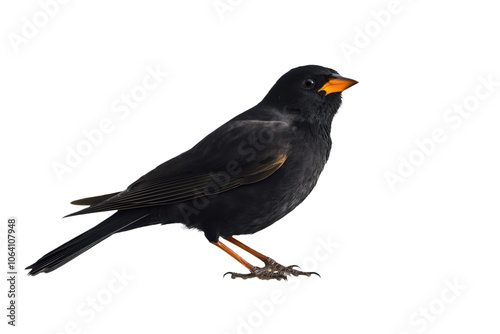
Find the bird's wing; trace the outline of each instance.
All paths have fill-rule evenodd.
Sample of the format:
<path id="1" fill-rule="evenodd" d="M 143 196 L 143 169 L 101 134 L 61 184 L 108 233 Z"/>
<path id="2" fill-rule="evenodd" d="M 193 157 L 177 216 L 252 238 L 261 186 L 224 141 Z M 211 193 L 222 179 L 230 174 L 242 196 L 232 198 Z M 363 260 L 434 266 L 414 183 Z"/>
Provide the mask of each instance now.
<path id="1" fill-rule="evenodd" d="M 293 133 L 288 123 L 279 121 L 262 121 L 245 120 L 228 122 L 213 132 L 190 150 L 173 159 L 162 164 L 133 183 L 126 190 L 68 216 L 102 211 L 131 209 L 177 203 L 191 200 L 199 197 L 216 194 L 230 190 L 245 184 L 253 183 L 265 179 L 281 167 L 287 158 Z M 84 200 L 75 200 L 76 204 L 93 202 Z"/>

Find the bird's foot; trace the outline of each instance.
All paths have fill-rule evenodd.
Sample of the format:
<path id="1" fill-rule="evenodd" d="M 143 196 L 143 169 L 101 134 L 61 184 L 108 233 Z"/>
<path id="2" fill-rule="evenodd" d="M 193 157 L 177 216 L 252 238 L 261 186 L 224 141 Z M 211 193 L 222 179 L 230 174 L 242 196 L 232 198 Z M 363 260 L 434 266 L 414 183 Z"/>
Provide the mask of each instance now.
<path id="1" fill-rule="evenodd" d="M 287 279 L 286 275 L 282 274 L 281 274 L 270 269 L 265 267 L 261 268 L 254 266 L 250 271 L 250 273 L 246 274 L 237 273 L 233 272 L 228 272 L 224 274 L 224 276 L 230 274 L 232 279 L 239 278 L 245 279 L 252 278 L 256 277 L 263 280 L 269 280 L 274 279 L 279 280 L 283 279 L 285 280 Z"/>
<path id="2" fill-rule="evenodd" d="M 304 272 L 293 268 L 300 268 L 300 267 L 296 265 L 284 266 L 278 263 L 274 260 L 273 259 L 268 257 L 265 261 L 264 259 L 265 267 L 263 268 L 270 268 L 274 271 L 286 276 L 292 275 L 295 276 L 299 276 L 303 275 L 309 277 L 313 274 L 319 276 L 317 277 L 321 277 L 318 273 L 314 272 Z"/>
<path id="3" fill-rule="evenodd" d="M 263 280 L 269 280 L 273 279 L 280 280 L 282 279 L 287 280 L 287 276 L 293 275 L 294 276 L 299 276 L 303 275 L 308 277 L 314 274 L 320 277 L 319 273 L 313 272 L 305 272 L 295 269 L 296 265 L 284 266 L 278 263 L 274 260 L 270 258 L 267 258 L 264 260 L 265 266 L 261 268 L 257 267 L 252 267 L 249 274 L 243 274 L 231 272 L 227 272 L 224 276 L 230 274 L 232 279 L 239 278 L 246 279 L 256 277 Z"/>

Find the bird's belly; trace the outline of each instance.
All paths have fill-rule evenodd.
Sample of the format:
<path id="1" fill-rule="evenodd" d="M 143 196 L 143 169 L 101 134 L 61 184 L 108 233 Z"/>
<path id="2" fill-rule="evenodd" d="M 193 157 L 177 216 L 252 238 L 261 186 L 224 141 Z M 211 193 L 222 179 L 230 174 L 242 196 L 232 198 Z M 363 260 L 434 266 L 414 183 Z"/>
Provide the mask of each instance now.
<path id="1" fill-rule="evenodd" d="M 286 169 L 280 170 L 266 179 L 255 184 L 246 185 L 239 188 L 227 195 L 231 197 L 234 204 L 230 207 L 220 208 L 226 212 L 224 221 L 218 222 L 220 236 L 226 236 L 244 234 L 251 234 L 259 231 L 271 225 L 282 218 L 298 206 L 310 193 L 316 184 L 322 169 L 310 165 L 310 168 L 298 169 L 304 171 L 300 174 Z M 222 202 L 227 203 L 227 199 Z"/>

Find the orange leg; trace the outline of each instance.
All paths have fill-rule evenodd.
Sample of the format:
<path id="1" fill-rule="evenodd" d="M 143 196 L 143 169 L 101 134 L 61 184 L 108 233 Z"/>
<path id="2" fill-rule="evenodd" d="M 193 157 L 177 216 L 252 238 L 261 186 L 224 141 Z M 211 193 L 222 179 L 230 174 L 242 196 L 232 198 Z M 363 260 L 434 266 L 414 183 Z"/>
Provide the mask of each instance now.
<path id="1" fill-rule="evenodd" d="M 262 254 L 253 249 L 239 241 L 232 237 L 225 237 L 226 240 L 234 244 L 244 250 L 253 255 L 259 259 L 265 262 L 269 259 L 269 257 Z"/>
<path id="2" fill-rule="evenodd" d="M 235 259 L 240 263 L 246 267 L 247 269 L 252 270 L 253 266 L 224 244 L 222 242 L 218 241 L 216 242 L 212 242 L 212 243 L 227 253 Z"/>

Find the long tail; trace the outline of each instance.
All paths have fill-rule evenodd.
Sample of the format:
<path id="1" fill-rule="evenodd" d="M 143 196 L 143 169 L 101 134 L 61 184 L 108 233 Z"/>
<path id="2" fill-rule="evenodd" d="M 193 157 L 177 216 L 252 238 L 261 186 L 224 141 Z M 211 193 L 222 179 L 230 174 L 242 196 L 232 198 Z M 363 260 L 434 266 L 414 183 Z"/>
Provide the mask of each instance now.
<path id="1" fill-rule="evenodd" d="M 45 255 L 33 264 L 25 268 L 32 270 L 27 274 L 34 276 L 42 272 L 48 273 L 58 268 L 76 257 L 110 236 L 115 233 L 119 232 L 124 229 L 135 223 L 139 223 L 139 221 L 149 216 L 143 212 L 136 212 L 126 210 L 125 212 L 121 211 L 117 212 L 96 226 L 62 245 Z"/>

